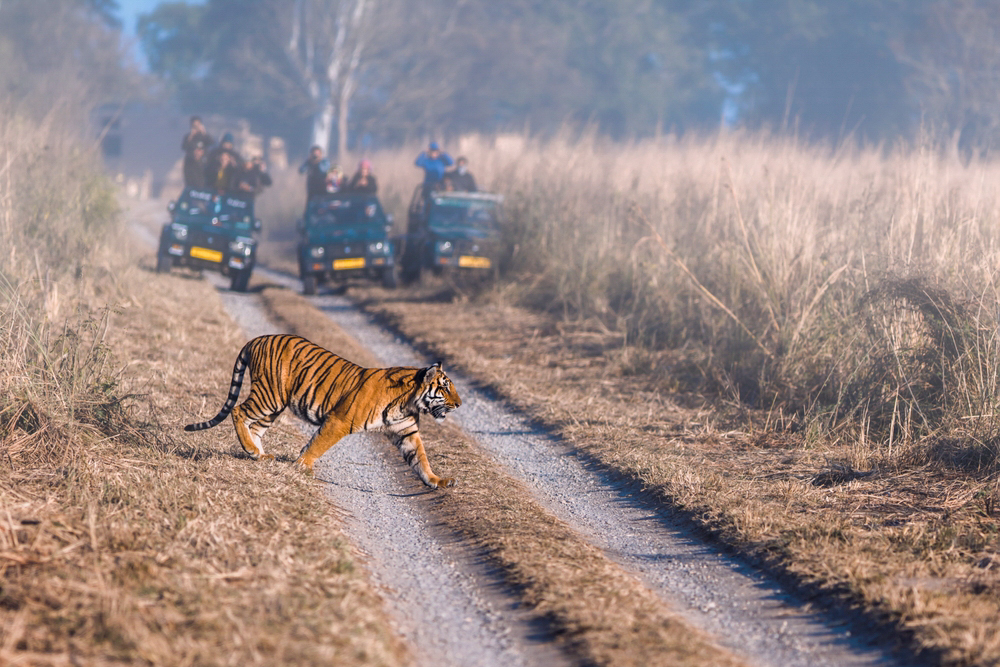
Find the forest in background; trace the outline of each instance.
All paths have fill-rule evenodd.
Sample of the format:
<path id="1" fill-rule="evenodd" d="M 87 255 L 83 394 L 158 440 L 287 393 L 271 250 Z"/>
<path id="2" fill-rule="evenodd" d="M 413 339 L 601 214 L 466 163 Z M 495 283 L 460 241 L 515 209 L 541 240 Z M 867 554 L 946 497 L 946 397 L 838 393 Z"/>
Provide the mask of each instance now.
<path id="1" fill-rule="evenodd" d="M 612 3 L 591 1 L 387 0 L 208 0 L 202 5 L 168 1 L 140 19 L 138 31 L 152 71 L 188 111 L 244 116 L 259 133 L 284 136 L 294 148 L 316 143 L 356 151 L 395 145 L 405 140 L 477 132 L 515 131 L 548 137 L 566 124 L 589 125 L 615 140 L 719 128 L 720 123 L 794 133 L 809 140 L 891 142 L 931 131 L 948 148 L 970 153 L 993 145 L 1000 134 L 1000 39 L 1000 2 L 989 0 L 627 0 Z"/>

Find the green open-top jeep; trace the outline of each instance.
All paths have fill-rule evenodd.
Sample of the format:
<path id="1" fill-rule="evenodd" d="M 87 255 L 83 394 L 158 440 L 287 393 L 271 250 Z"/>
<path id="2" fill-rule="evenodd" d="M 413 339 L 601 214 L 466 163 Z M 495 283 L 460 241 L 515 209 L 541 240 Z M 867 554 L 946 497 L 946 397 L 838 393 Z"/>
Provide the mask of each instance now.
<path id="1" fill-rule="evenodd" d="M 423 270 L 429 269 L 436 273 L 450 272 L 456 275 L 495 275 L 503 254 L 503 241 L 500 229 L 502 196 L 484 193 L 450 192 L 433 193 L 425 198 L 418 187 L 409 207 L 407 233 L 402 239 L 401 270 L 403 279 L 408 282 L 418 280 Z"/>
<path id="2" fill-rule="evenodd" d="M 255 218 L 253 202 L 235 196 L 192 189 L 186 189 L 176 201 L 171 201 L 168 207 L 172 220 L 162 228 L 157 258 L 157 272 L 169 272 L 173 266 L 187 266 L 215 271 L 231 277 L 231 290 L 246 291 L 256 259 L 258 233 L 262 223 Z"/>
<path id="3" fill-rule="evenodd" d="M 305 215 L 299 222 L 300 242 L 298 248 L 299 271 L 304 294 L 315 294 L 318 284 L 327 280 L 344 281 L 350 278 L 379 279 L 385 287 L 394 288 L 397 283 L 393 245 L 389 238 L 391 219 L 384 211 L 377 197 L 373 194 L 349 193 L 336 193 L 310 200 Z"/>

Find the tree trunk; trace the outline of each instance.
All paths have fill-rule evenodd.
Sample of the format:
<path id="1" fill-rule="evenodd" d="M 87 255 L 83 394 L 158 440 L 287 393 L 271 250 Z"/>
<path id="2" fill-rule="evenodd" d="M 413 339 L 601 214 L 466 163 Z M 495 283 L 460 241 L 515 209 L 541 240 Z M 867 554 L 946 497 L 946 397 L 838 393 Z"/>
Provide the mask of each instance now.
<path id="1" fill-rule="evenodd" d="M 337 145 L 337 161 L 343 165 L 347 159 L 348 135 L 348 111 L 350 102 L 349 95 L 345 94 L 350 83 L 346 82 L 342 90 L 339 101 L 339 105 L 337 121 L 338 138 Z"/>
<path id="2" fill-rule="evenodd" d="M 333 129 L 334 107 L 332 100 L 327 97 L 322 107 L 313 117 L 312 138 L 312 144 L 322 148 L 325 154 L 329 154 L 330 144 Z"/>

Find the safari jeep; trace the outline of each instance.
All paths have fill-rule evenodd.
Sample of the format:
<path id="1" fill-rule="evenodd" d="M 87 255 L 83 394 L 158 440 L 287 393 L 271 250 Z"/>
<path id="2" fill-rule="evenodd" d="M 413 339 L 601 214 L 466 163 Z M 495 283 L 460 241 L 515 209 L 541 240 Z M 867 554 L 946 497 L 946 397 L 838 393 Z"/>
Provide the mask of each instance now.
<path id="1" fill-rule="evenodd" d="M 157 258 L 157 271 L 162 273 L 170 271 L 173 266 L 184 266 L 215 271 L 231 277 L 231 290 L 246 291 L 255 262 L 258 243 L 256 236 L 262 223 L 254 217 L 253 202 L 230 195 L 219 195 L 206 191 L 186 189 L 179 198 L 167 206 L 173 220 L 162 228 Z"/>
<path id="2" fill-rule="evenodd" d="M 396 288 L 397 280 L 393 245 L 389 238 L 391 219 L 384 211 L 377 197 L 372 194 L 337 193 L 310 200 L 304 217 L 298 223 L 300 238 L 298 249 L 299 270 L 304 294 L 315 294 L 318 284 L 328 281 L 344 281 L 358 278 L 379 280 L 388 288 Z"/>
<path id="3" fill-rule="evenodd" d="M 500 229 L 500 206 L 503 199 L 500 195 L 481 193 L 451 192 L 434 193 L 425 200 L 419 188 L 415 193 L 409 209 L 407 233 L 403 239 L 401 261 L 402 278 L 408 282 L 419 280 L 424 269 L 438 274 L 448 272 L 456 276 L 493 276 L 498 269 L 502 248 Z"/>

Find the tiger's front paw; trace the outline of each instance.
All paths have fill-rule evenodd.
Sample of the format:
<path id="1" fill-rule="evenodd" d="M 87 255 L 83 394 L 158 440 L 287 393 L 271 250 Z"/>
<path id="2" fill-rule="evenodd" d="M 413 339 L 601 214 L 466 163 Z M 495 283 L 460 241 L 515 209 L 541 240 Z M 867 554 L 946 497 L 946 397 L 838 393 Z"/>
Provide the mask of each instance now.
<path id="1" fill-rule="evenodd" d="M 311 462 L 306 462 L 303 458 L 299 458 L 294 465 L 303 472 L 307 474 L 312 475 L 313 471 Z"/>

